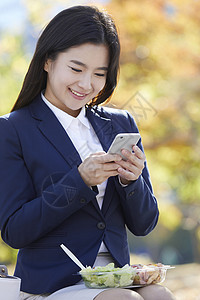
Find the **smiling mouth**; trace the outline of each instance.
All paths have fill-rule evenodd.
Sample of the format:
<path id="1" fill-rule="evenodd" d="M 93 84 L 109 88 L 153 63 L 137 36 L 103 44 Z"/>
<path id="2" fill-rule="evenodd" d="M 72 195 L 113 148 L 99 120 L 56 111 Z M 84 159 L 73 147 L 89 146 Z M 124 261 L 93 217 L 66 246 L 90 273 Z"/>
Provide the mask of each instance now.
<path id="1" fill-rule="evenodd" d="M 79 97 L 83 97 L 87 96 L 87 94 L 83 94 L 73 90 L 70 88 L 69 89 L 72 93 L 73 94 Z"/>

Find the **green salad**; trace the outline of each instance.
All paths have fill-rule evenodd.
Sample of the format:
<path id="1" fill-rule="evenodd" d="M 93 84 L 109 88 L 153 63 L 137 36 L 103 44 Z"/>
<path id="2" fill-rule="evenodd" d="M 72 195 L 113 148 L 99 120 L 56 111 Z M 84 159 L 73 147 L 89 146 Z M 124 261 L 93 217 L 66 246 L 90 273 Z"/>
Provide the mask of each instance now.
<path id="1" fill-rule="evenodd" d="M 133 284 L 134 276 L 135 276 L 136 270 L 129 265 L 128 264 L 121 268 L 116 268 L 114 267 L 114 263 L 110 263 L 104 267 L 96 267 L 94 268 L 88 267 L 85 269 L 80 271 L 80 273 L 84 281 L 86 286 L 92 288 L 98 288 L 117 287 L 123 287 L 128 286 Z"/>

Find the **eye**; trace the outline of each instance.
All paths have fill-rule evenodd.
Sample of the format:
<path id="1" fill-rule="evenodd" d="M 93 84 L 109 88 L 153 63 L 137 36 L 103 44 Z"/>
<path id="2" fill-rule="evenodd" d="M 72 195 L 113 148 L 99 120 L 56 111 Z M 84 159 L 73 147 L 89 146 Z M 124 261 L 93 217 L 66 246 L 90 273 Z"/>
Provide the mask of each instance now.
<path id="1" fill-rule="evenodd" d="M 107 75 L 105 74 L 99 73 L 95 73 L 96 76 L 101 77 L 105 77 Z"/>
<path id="2" fill-rule="evenodd" d="M 77 72 L 82 72 L 82 70 L 81 69 L 77 69 L 72 67 L 70 67 L 72 71 Z"/>

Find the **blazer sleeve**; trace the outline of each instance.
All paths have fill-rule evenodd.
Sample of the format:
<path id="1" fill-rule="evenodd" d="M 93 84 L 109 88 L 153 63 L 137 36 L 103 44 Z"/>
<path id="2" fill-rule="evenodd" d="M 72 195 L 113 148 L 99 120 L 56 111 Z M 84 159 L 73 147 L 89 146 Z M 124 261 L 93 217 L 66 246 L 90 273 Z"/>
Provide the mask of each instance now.
<path id="1" fill-rule="evenodd" d="M 51 176 L 47 177 L 40 195 L 37 197 L 30 175 L 23 159 L 23 155 L 18 135 L 13 125 L 9 119 L 2 117 L 0 120 L 0 196 L 0 228 L 3 240 L 9 245 L 14 248 L 22 248 L 41 237 L 52 230 L 63 222 L 67 218 L 76 211 L 80 209 L 89 202 L 95 198 L 96 193 L 84 183 L 78 171 L 77 167 L 72 168 L 68 173 L 59 174 L 59 179 L 56 179 Z"/>
<path id="2" fill-rule="evenodd" d="M 146 161 L 145 165 L 142 173 L 137 180 L 125 187 L 120 184 L 118 178 L 115 178 L 115 182 L 116 188 L 120 196 L 121 201 L 121 205 L 123 210 L 125 221 L 128 228 L 132 233 L 138 236 L 142 236 L 146 235 L 153 230 L 157 223 L 159 215 L 157 201 L 153 193 L 153 191 L 149 173 Z M 135 132 L 139 132 L 134 120 L 128 112 L 129 127 L 130 131 Z M 144 152 L 141 140 L 140 138 L 138 145 L 140 149 Z"/>

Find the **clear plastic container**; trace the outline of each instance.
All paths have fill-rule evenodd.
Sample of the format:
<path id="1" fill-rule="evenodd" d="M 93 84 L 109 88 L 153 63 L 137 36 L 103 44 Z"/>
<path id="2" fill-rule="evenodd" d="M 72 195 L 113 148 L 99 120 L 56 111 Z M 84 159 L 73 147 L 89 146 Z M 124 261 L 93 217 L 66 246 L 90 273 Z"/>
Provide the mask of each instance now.
<path id="1" fill-rule="evenodd" d="M 170 269 L 174 267 L 167 266 L 160 264 L 150 264 L 148 265 L 133 265 L 131 266 L 127 265 L 122 268 L 118 268 L 107 270 L 107 266 L 103 267 L 88 268 L 80 272 L 86 286 L 90 288 L 114 288 L 121 287 L 125 288 L 134 287 L 140 287 L 151 284 L 160 283 L 165 280 L 166 276 L 167 269 Z"/>
<path id="2" fill-rule="evenodd" d="M 147 265 L 132 265 L 132 266 L 136 271 L 136 273 L 134 277 L 133 284 L 146 285 L 160 283 L 164 281 L 166 277 L 166 274 L 167 270 L 173 268 L 173 267 L 160 264 L 151 264 Z"/>

